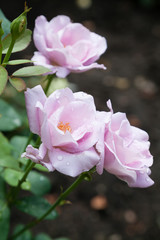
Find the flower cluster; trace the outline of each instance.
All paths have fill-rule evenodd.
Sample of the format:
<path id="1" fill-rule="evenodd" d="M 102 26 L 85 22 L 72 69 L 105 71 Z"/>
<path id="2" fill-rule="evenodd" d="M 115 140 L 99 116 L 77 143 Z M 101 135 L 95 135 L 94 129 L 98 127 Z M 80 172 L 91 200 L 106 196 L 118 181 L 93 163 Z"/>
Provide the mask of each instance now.
<path id="1" fill-rule="evenodd" d="M 83 92 L 78 92 L 74 93 L 68 88 L 57 90 L 47 97 L 40 85 L 28 90 L 25 93 L 26 105 L 30 128 L 32 132 L 40 136 L 42 142 L 38 150 L 30 145 L 26 148 L 26 152 L 21 155 L 26 157 L 37 163 L 39 163 L 46 167 L 50 171 L 56 170 L 64 174 L 74 177 L 85 171 L 89 170 L 95 166 L 99 174 L 103 174 L 103 169 L 115 175 L 119 178 L 127 182 L 130 187 L 147 187 L 152 185 L 153 181 L 149 176 L 151 172 L 149 167 L 153 164 L 153 158 L 149 151 L 150 144 L 148 140 L 148 134 L 144 131 L 138 128 L 131 126 L 124 113 L 113 113 L 112 106 L 110 100 L 106 103 L 111 111 L 97 111 L 95 105 L 94 100 L 92 96 Z"/>
<path id="2" fill-rule="evenodd" d="M 60 15 L 56 17 L 54 17 L 49 23 L 44 16 L 38 16 L 35 22 L 35 27 L 33 37 L 35 45 L 38 50 L 34 54 L 32 58 L 35 65 L 41 65 L 46 67 L 51 70 L 51 74 L 55 73 L 59 77 L 65 77 L 71 72 L 83 72 L 95 68 L 99 68 L 106 69 L 103 64 L 99 64 L 94 61 L 99 59 L 100 55 L 104 53 L 107 47 L 106 39 L 95 33 L 91 32 L 80 23 L 72 23 L 69 17 L 64 15 Z"/>

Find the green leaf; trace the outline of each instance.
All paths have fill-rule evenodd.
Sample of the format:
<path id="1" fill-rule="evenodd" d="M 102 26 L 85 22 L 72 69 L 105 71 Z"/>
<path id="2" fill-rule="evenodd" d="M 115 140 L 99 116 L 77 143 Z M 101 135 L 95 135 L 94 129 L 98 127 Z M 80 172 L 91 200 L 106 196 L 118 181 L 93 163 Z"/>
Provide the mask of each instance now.
<path id="1" fill-rule="evenodd" d="M 15 129 L 21 126 L 22 122 L 20 117 L 18 113 L 15 111 L 13 107 L 12 107 L 6 102 L 4 100 L 0 99 L 0 131 L 10 131 Z"/>
<path id="2" fill-rule="evenodd" d="M 51 82 L 50 86 L 47 92 L 47 96 L 48 96 L 54 92 L 52 91 L 56 91 L 55 90 L 68 87 L 69 83 L 67 79 L 68 78 L 60 78 L 54 77 L 52 81 Z"/>
<path id="3" fill-rule="evenodd" d="M 12 147 L 7 138 L 0 132 L 0 154 L 3 154 L 1 153 L 6 154 L 10 154 Z"/>
<path id="4" fill-rule="evenodd" d="M 50 72 L 50 69 L 47 68 L 42 66 L 27 66 L 29 67 L 24 67 L 14 72 L 12 75 L 16 77 L 25 77 L 36 76 L 44 74 Z"/>
<path id="5" fill-rule="evenodd" d="M 9 76 L 9 81 L 14 88 L 19 92 L 20 92 L 26 89 L 26 84 L 24 80 L 20 78 L 10 78 Z"/>
<path id="6" fill-rule="evenodd" d="M 28 141 L 28 137 L 24 136 L 20 136 L 16 135 L 12 137 L 10 141 L 10 145 L 11 144 L 13 148 L 13 152 L 12 153 L 15 158 L 16 158 L 20 157 L 23 152 L 27 142 Z"/>
<path id="7" fill-rule="evenodd" d="M 19 236 L 14 239 L 16 240 L 32 240 L 32 238 L 33 240 L 32 235 L 30 230 L 27 230 L 24 232 Z M 14 234 L 18 233 L 18 232 L 24 228 L 25 226 L 21 224 L 20 224 L 18 225 L 17 225 L 14 231 Z"/>
<path id="8" fill-rule="evenodd" d="M 3 173 L 2 176 L 7 183 L 12 186 L 17 186 L 17 185 L 19 181 L 22 177 L 23 176 L 23 172 L 17 171 L 12 169 L 6 168 Z"/>
<path id="9" fill-rule="evenodd" d="M 5 199 L 6 191 L 5 187 L 5 183 L 2 177 L 0 177 L 0 199 L 3 200 Z"/>
<path id="10" fill-rule="evenodd" d="M 26 59 L 19 59 L 17 60 L 12 60 L 8 61 L 7 65 L 16 65 L 28 63 L 33 63 L 33 61 Z"/>
<path id="11" fill-rule="evenodd" d="M 21 158 L 21 154 L 24 152 L 26 144 L 27 144 L 28 138 L 29 137 L 24 136 L 20 136 L 16 135 L 12 137 L 10 141 L 10 143 L 12 146 L 12 154 L 14 157 L 15 158 L 19 160 L 19 162 L 20 162 L 25 165 L 27 164 L 28 160 L 29 159 L 23 158 Z M 33 140 L 29 143 L 33 145 L 34 145 L 34 141 Z M 40 164 L 35 164 L 38 165 Z"/>
<path id="12" fill-rule="evenodd" d="M 4 33 L 3 37 L 4 37 L 8 34 L 10 33 L 10 26 L 11 22 L 6 18 L 1 9 L 0 10 L 0 20 L 2 20 L 2 26 Z"/>
<path id="13" fill-rule="evenodd" d="M 26 181 L 22 183 L 21 186 L 22 189 L 28 191 L 31 189 L 31 185 L 30 182 Z"/>
<path id="14" fill-rule="evenodd" d="M 12 53 L 18 52 L 23 50 L 28 47 L 29 44 L 31 40 L 31 37 L 32 31 L 28 29 L 26 29 L 24 33 L 25 34 L 23 34 L 17 39 L 13 48 Z M 11 39 L 11 34 L 8 34 L 2 41 L 2 53 L 5 54 L 6 54 L 10 45 Z"/>
<path id="15" fill-rule="evenodd" d="M 26 213 L 37 218 L 41 217 L 44 214 L 50 209 L 51 205 L 52 204 L 49 204 L 47 200 L 38 196 L 28 196 L 30 197 L 26 197 L 19 200 L 15 203 L 16 207 L 21 211 Z M 57 217 L 57 213 L 54 209 L 45 219 L 52 220 L 50 219 L 55 219 Z"/>
<path id="16" fill-rule="evenodd" d="M 53 240 L 50 238 L 51 237 L 46 234 L 42 233 L 38 234 L 34 239 L 35 240 Z"/>
<path id="17" fill-rule="evenodd" d="M 16 170 L 20 170 L 18 160 L 14 158 L 10 155 L 2 155 L 0 152 L 0 165 L 1 167 L 5 167 L 10 168 Z"/>
<path id="18" fill-rule="evenodd" d="M 13 168 L 14 169 L 19 170 L 19 165 L 17 159 L 13 158 L 10 153 L 11 153 L 12 148 L 11 144 L 10 144 L 5 136 L 1 133 L 0 134 L 0 166 L 3 167 Z"/>
<path id="19" fill-rule="evenodd" d="M 31 184 L 31 192 L 38 196 L 41 196 L 49 192 L 51 188 L 51 184 L 49 179 L 45 176 L 35 171 L 31 171 L 28 176 L 27 179 Z"/>
<path id="20" fill-rule="evenodd" d="M 7 240 L 9 229 L 10 213 L 9 209 L 4 201 L 0 200 L 0 239 L 3 240 Z"/>
<path id="21" fill-rule="evenodd" d="M 70 239 L 65 237 L 62 237 L 54 239 L 55 240 L 72 240 Z"/>
<path id="22" fill-rule="evenodd" d="M 4 90 L 8 79 L 8 74 L 5 68 L 1 66 L 0 67 L 0 93 L 1 95 Z"/>
<path id="23" fill-rule="evenodd" d="M 45 167 L 40 164 L 37 164 L 33 167 L 36 169 L 40 171 L 47 172 L 49 172 L 49 170 Z"/>

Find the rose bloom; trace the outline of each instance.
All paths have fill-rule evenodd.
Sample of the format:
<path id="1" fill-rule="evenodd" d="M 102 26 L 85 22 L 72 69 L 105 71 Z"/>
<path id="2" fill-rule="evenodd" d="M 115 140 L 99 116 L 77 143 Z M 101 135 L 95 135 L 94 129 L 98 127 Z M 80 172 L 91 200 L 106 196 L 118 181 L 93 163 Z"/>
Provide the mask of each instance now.
<path id="1" fill-rule="evenodd" d="M 93 97 L 83 92 L 74 93 L 68 88 L 57 90 L 54 92 L 47 98 L 40 85 L 26 90 L 25 95 L 26 105 L 30 128 L 32 132 L 40 136 L 42 143 L 38 149 L 34 148 L 30 145 L 26 148 L 26 152 L 22 154 L 22 157 L 26 157 L 37 163 L 39 163 L 48 168 L 49 172 L 56 170 L 64 174 L 74 177 L 85 171 L 89 170 L 96 165 L 100 161 L 100 157 L 94 146 L 99 142 L 100 133 L 104 127 L 101 121 L 99 121 L 103 116 L 103 114 L 97 114 L 94 102 Z"/>
<path id="2" fill-rule="evenodd" d="M 54 17 L 49 23 L 44 16 L 40 16 L 36 18 L 35 24 L 35 28 L 33 33 L 33 37 L 35 45 L 38 50 L 33 54 L 35 55 L 31 58 L 35 65 L 41 65 L 46 67 L 51 70 L 50 74 L 56 73 L 57 77 L 65 77 L 71 72 L 83 72 L 91 69 L 96 68 L 106 69 L 103 64 L 99 64 L 95 62 L 99 59 L 100 55 L 104 53 L 107 47 L 106 39 L 95 33 L 91 32 L 80 23 L 72 23 L 69 17 L 63 15 L 59 15 L 61 16 Z"/>
<path id="3" fill-rule="evenodd" d="M 101 174 L 103 168 L 109 172 L 115 175 L 119 178 L 127 183 L 131 187 L 139 187 L 143 188 L 151 186 L 154 182 L 152 180 L 149 176 L 151 172 L 149 168 L 153 163 L 153 158 L 149 151 L 150 144 L 148 140 L 148 134 L 144 131 L 136 127 L 130 125 L 125 113 L 121 113 L 119 112 L 114 114 L 112 108 L 111 103 L 112 102 L 108 101 L 108 106 L 111 111 L 110 120 L 107 119 L 104 137 L 105 152 L 104 155 L 104 161 L 101 160 L 101 163 L 98 164 L 98 170 Z"/>

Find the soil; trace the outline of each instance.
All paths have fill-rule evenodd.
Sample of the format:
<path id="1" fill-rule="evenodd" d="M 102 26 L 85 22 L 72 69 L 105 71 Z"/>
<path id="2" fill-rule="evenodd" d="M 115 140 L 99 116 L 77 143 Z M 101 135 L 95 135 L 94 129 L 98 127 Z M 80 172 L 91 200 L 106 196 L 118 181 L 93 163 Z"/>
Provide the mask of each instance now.
<path id="1" fill-rule="evenodd" d="M 68 79 L 74 89 L 78 91 L 84 91 L 93 95 L 96 103 L 97 109 L 107 111 L 106 102 L 110 98 L 113 105 L 114 111 L 126 112 L 127 116 L 132 124 L 145 130 L 149 133 L 151 145 L 151 152 L 154 157 L 154 161 L 151 178 L 156 182 L 152 187 L 145 189 L 140 189 L 130 188 L 123 182 L 106 172 L 101 175 L 95 174 L 91 182 L 84 182 L 67 198 L 73 203 L 57 208 L 60 216 L 54 221 L 45 221 L 33 229 L 34 234 L 42 231 L 47 233 L 53 238 L 64 236 L 74 240 L 140 240 L 159 239 L 160 231 L 160 149 L 160 75 L 159 67 L 160 59 L 160 25 L 159 4 L 158 0 L 154 5 L 140 5 L 140 1 L 119 0 L 109 1 L 105 0 L 103 1 L 93 0 L 91 6 L 87 9 L 81 9 L 76 3 L 76 1 L 46 1 L 33 0 L 27 4 L 33 8 L 29 16 L 28 25 L 32 30 L 34 26 L 34 21 L 37 16 L 43 14 L 49 19 L 59 14 L 65 14 L 71 17 L 74 22 L 80 22 L 92 30 L 107 38 L 108 49 L 98 62 L 107 65 L 107 70 L 94 70 L 79 74 L 70 74 Z M 48 198 L 52 202 L 60 191 L 60 185 L 65 189 L 75 179 L 56 173 L 49 174 L 53 185 L 52 190 Z M 2 4 L 1 8 L 9 19 L 17 17 L 18 10 L 20 13 L 22 8 L 20 4 L 15 8 L 15 1 L 11 1 L 9 10 L 7 6 Z M 12 221 L 21 221 L 25 223 L 26 219 L 22 219 L 16 211 Z M 27 53 L 29 58 L 32 56 L 34 47 L 32 44 Z"/>

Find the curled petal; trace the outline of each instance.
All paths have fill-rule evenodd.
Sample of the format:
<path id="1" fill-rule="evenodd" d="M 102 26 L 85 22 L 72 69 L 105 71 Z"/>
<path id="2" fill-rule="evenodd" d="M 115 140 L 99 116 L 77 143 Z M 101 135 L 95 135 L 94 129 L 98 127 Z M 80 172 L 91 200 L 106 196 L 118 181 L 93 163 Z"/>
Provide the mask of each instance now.
<path id="1" fill-rule="evenodd" d="M 34 162 L 38 164 L 40 164 L 44 166 L 50 171 L 54 171 L 54 169 L 52 165 L 49 160 L 47 152 L 47 149 L 44 144 L 41 144 L 39 148 L 40 149 L 37 149 L 33 147 L 31 146 L 33 145 L 28 145 L 26 149 L 26 152 L 25 152 L 20 156 L 23 157 L 30 159 Z"/>

